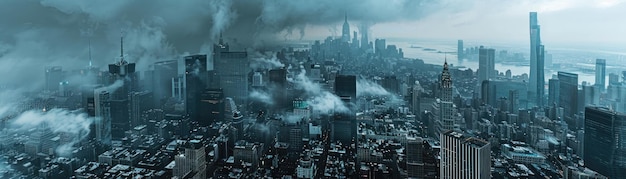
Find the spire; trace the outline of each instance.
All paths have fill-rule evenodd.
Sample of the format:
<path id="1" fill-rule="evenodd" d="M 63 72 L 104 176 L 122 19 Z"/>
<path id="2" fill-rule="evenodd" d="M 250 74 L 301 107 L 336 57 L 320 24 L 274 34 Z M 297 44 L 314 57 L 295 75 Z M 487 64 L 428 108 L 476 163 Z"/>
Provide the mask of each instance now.
<path id="1" fill-rule="evenodd" d="M 223 45 L 222 31 L 221 33 L 220 31 L 219 41 L 219 45 Z"/>
<path id="2" fill-rule="evenodd" d="M 121 43 L 120 48 L 120 62 L 123 62 L 124 61 L 123 56 L 124 56 L 123 43 L 123 35 L 124 35 L 122 31 L 120 34 L 120 45 Z"/>
<path id="3" fill-rule="evenodd" d="M 345 12 L 345 21 L 343 22 L 347 23 L 347 12 Z"/>
<path id="4" fill-rule="evenodd" d="M 92 65 L 92 58 L 91 43 L 91 38 L 89 38 L 88 40 L 88 44 L 89 60 L 89 66 L 91 69 Z"/>

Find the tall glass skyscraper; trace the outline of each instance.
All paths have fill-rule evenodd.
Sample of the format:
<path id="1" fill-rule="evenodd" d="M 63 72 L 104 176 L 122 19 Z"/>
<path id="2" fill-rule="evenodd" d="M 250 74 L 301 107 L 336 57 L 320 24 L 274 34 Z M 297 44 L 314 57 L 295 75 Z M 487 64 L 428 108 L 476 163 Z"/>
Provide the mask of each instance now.
<path id="1" fill-rule="evenodd" d="M 584 160 L 585 166 L 601 174 L 610 178 L 623 178 L 626 174 L 626 140 L 622 140 L 626 137 L 626 115 L 621 113 L 617 113 L 606 108 L 596 107 L 587 107 L 585 110 L 584 135 Z"/>
<path id="2" fill-rule="evenodd" d="M 595 85 L 601 89 L 603 91 L 605 88 L 606 82 L 605 84 L 606 78 L 606 60 L 604 59 L 596 59 L 595 74 Z"/>
<path id="3" fill-rule="evenodd" d="M 532 102 L 535 102 L 535 105 L 539 106 L 543 105 L 544 88 L 545 83 L 544 70 L 544 47 L 541 43 L 540 34 L 540 27 L 537 21 L 537 12 L 530 12 L 529 16 L 530 18 L 530 22 L 529 26 L 530 30 L 530 71 L 529 82 L 530 82 L 528 90 L 529 95 Z"/>
<path id="4" fill-rule="evenodd" d="M 486 179 L 490 178 L 491 170 L 491 156 L 490 143 L 480 139 L 468 136 L 458 132 L 451 130 L 441 134 L 441 150 L 440 154 L 441 158 L 440 163 L 440 178 L 445 179 L 469 178 L 476 179 Z"/>

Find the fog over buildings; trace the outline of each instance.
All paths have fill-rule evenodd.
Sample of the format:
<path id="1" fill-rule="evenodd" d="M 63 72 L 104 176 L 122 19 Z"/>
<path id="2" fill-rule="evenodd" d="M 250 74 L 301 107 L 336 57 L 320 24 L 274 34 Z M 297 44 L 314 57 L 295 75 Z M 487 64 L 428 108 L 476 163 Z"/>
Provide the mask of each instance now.
<path id="1" fill-rule="evenodd" d="M 329 0 L 307 1 L 223 0 L 155 1 L 151 0 L 123 1 L 6 0 L 0 3 L 0 178 L 124 178 L 129 176 L 153 178 L 623 178 L 626 170 L 622 128 L 626 128 L 626 48 L 625 27 L 621 19 L 626 13 L 626 2 L 619 0 L 586 1 L 582 0 L 463 1 L 459 0 Z"/>

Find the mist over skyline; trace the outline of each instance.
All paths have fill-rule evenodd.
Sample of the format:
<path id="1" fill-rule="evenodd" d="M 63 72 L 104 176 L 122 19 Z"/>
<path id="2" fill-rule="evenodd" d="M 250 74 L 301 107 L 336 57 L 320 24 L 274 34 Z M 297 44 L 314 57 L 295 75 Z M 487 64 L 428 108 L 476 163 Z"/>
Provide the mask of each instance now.
<path id="1" fill-rule="evenodd" d="M 431 39 L 446 39 L 454 43 L 452 39 L 463 39 L 495 44 L 509 42 L 524 47 L 528 45 L 527 12 L 539 11 L 543 32 L 543 41 L 547 49 L 592 46 L 599 50 L 622 48 L 611 44 L 624 44 L 626 40 L 619 34 L 626 29 L 619 21 L 626 4 L 616 0 L 596 1 L 545 1 L 541 0 L 507 1 L 492 0 L 467 2 L 454 0 L 436 1 L 427 0 L 413 1 L 332 1 L 318 2 L 280 1 L 208 1 L 196 0 L 180 2 L 158 1 L 102 1 L 84 2 L 80 1 L 32 0 L 20 1 L 11 0 L 1 2 L 0 47 L 0 74 L 10 80 L 3 83 L 14 84 L 12 79 L 22 78 L 35 82 L 33 86 L 39 86 L 41 73 L 21 74 L 29 68 L 40 70 L 45 66 L 61 65 L 68 69 L 82 68 L 88 65 L 90 42 L 93 65 L 101 68 L 115 61 L 119 55 L 119 36 L 123 34 L 127 59 L 138 64 L 138 69 L 147 69 L 153 62 L 174 59 L 186 54 L 207 53 L 220 34 L 235 48 L 264 48 L 285 40 L 320 39 L 339 33 L 339 27 L 346 12 L 352 30 L 359 31 L 363 27 L 370 27 L 370 38 Z"/>

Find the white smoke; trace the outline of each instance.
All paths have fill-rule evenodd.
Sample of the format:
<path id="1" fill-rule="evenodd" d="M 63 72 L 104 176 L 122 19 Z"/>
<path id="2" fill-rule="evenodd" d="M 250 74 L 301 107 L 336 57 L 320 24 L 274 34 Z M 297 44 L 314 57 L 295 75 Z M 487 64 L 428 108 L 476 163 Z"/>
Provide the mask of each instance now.
<path id="1" fill-rule="evenodd" d="M 285 67 L 285 64 L 281 63 L 276 56 L 276 53 L 270 52 L 269 53 L 253 52 L 251 56 L 251 60 L 250 67 L 254 70 L 264 70 L 280 68 Z"/>
<path id="2" fill-rule="evenodd" d="M 328 91 L 323 89 L 318 83 L 315 83 L 308 79 L 304 70 L 292 79 L 290 79 L 296 86 L 296 87 L 305 91 L 306 95 L 310 97 L 307 101 L 312 110 L 324 114 L 331 114 L 334 112 L 349 112 L 350 110 L 339 97 L 332 93 Z"/>
<path id="3" fill-rule="evenodd" d="M 400 105 L 404 102 L 401 97 L 395 94 L 388 91 L 380 85 L 379 84 L 364 78 L 359 78 L 357 81 L 357 97 L 382 97 L 388 102 L 395 105 Z"/>
<path id="4" fill-rule="evenodd" d="M 363 78 L 359 78 L 357 81 L 357 95 L 358 97 L 365 96 L 391 96 L 392 94 L 378 84 L 369 80 Z"/>
<path id="5" fill-rule="evenodd" d="M 249 95 L 249 96 L 251 100 L 261 102 L 268 105 L 272 105 L 274 104 L 274 100 L 272 96 L 268 93 L 264 91 L 257 90 L 253 90 Z"/>
<path id="6" fill-rule="evenodd" d="M 70 111 L 63 109 L 52 109 L 47 111 L 33 110 L 27 111 L 14 118 L 10 124 L 12 128 L 18 131 L 27 131 L 34 128 L 42 128 L 49 130 L 56 135 L 65 134 L 69 137 L 69 142 L 63 144 L 57 147 L 55 151 L 56 151 L 58 155 L 66 156 L 70 155 L 74 145 L 89 135 L 90 130 L 89 126 L 94 122 L 94 118 L 90 118 L 84 113 L 77 111 Z"/>

